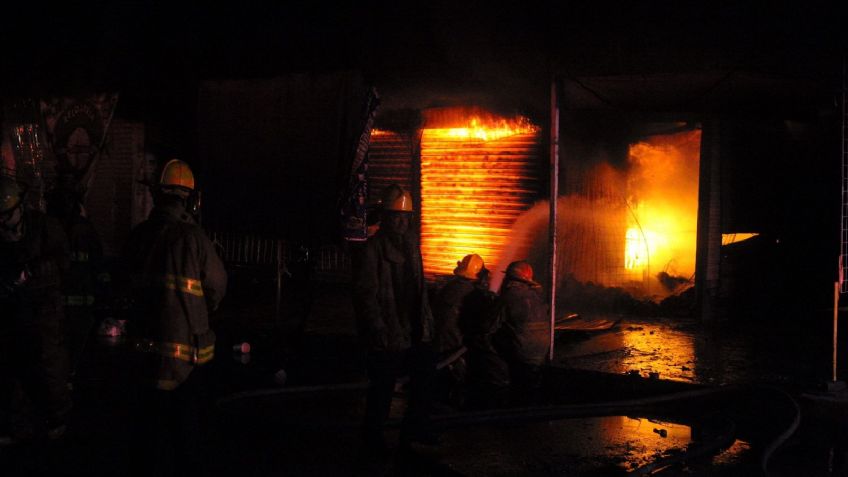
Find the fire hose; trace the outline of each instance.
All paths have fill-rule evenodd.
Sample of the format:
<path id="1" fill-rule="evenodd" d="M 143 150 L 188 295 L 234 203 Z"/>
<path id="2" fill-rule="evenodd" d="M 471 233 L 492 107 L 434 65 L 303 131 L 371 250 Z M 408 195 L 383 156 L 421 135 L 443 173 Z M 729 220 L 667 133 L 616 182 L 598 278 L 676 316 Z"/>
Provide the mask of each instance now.
<path id="1" fill-rule="evenodd" d="M 431 423 L 435 429 L 446 430 L 452 428 L 474 425 L 499 424 L 546 420 L 597 417 L 639 413 L 649 411 L 661 405 L 701 398 L 729 395 L 752 388 L 740 385 L 729 385 L 720 387 L 673 393 L 653 397 L 588 404 L 560 405 L 454 413 L 434 417 Z M 706 443 L 675 455 L 659 459 L 634 470 L 630 475 L 640 476 L 656 474 L 677 463 L 714 453 L 729 446 L 735 439 L 736 425 L 729 420 L 718 437 Z M 333 391 L 367 390 L 368 382 L 293 387 L 280 389 L 263 389 L 237 393 L 221 398 L 216 403 L 218 407 L 241 399 L 279 395 Z M 760 468 L 764 476 L 769 476 L 768 464 L 775 452 L 793 435 L 800 425 L 800 408 L 795 400 L 786 392 L 774 387 L 759 388 L 778 393 L 790 403 L 794 413 L 793 421 L 767 445 L 760 458 Z M 464 347 L 437 363 L 437 369 L 442 369 L 460 358 L 467 351 Z M 398 426 L 399 422 L 390 421 L 387 426 Z M 399 381 L 406 382 L 409 377 L 403 377 Z"/>
<path id="2" fill-rule="evenodd" d="M 369 383 L 366 381 L 359 382 L 305 386 L 297 386 L 282 388 L 260 389 L 235 393 L 221 398 L 216 401 L 216 406 L 220 408 L 227 404 L 243 399 L 281 395 L 301 394 L 334 391 L 341 391 L 364 390 L 368 388 Z M 436 365 L 436 369 L 439 370 L 451 365 L 467 352 L 467 348 L 463 346 L 440 361 Z M 397 380 L 401 384 L 406 384 L 409 380 L 409 376 L 403 376 Z"/>

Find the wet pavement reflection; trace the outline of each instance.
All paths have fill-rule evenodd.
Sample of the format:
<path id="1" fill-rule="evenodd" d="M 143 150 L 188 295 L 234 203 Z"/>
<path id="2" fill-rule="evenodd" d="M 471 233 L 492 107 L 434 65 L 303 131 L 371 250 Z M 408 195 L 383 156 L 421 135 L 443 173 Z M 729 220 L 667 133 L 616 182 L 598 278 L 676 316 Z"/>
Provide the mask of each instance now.
<path id="1" fill-rule="evenodd" d="M 731 323 L 712 328 L 693 321 L 624 317 L 612 330 L 592 333 L 558 333 L 554 366 L 616 375 L 636 374 L 645 379 L 631 380 L 638 385 L 671 383 L 678 387 L 693 388 L 687 384 L 768 383 L 803 389 L 827 379 L 830 369 L 826 315 L 812 314 L 784 325 Z M 419 452 L 437 466 L 400 475 L 623 475 L 664 458 L 677 455 L 710 438 L 710 417 L 695 415 L 702 410 L 693 408 L 691 417 L 678 414 L 627 415 L 553 420 L 494 426 L 472 425 L 444 432 L 441 448 Z M 236 475 L 248 469 L 250 475 L 350 475 L 360 456 L 359 421 L 362 415 L 363 393 L 352 388 L 311 394 L 267 395 L 217 406 L 214 460 L 220 472 Z M 219 353 L 214 362 L 218 399 L 245 391 L 365 382 L 364 365 L 357 344 L 347 289 L 322 291 L 326 304 L 318 305 L 299 352 L 278 359 L 275 340 L 266 337 L 268 311 L 261 315 L 235 309 L 219 327 Z M 67 438 L 55 452 L 55 468 L 98 469 L 109 474 L 125 473 L 128 436 L 125 425 L 132 410 L 126 403 L 126 352 L 119 337 L 93 341 L 74 392 L 78 407 Z M 722 448 L 673 469 L 670 475 L 756 475 L 763 444 L 787 425 L 782 414 L 763 433 L 740 432 Z M 814 427 L 801 436 L 820 436 L 814 447 L 783 450 L 774 460 L 776 469 L 838 468 L 848 457 L 844 450 L 829 451 L 836 439 Z M 566 399 L 592 404 L 622 397 L 597 385 L 596 374 L 585 373 L 584 385 L 599 389 L 579 389 L 571 382 L 564 383 Z M 761 412 L 767 396 L 756 396 L 730 410 L 741 428 L 765 427 L 747 416 Z M 247 341 L 254 345 L 251 354 L 232 353 L 233 344 Z M 400 417 L 405 403 L 401 393 L 393 404 L 393 417 Z M 21 455 L 0 450 L 0 459 Z M 287 381 L 279 383 L 279 369 L 286 371 Z M 390 430 L 390 442 L 396 443 L 396 430 Z M 832 418 L 830 414 L 822 414 L 820 423 Z M 52 462 L 32 458 L 26 462 Z M 791 472 L 777 475 L 805 475 Z"/>
<path id="2" fill-rule="evenodd" d="M 446 446 L 435 456 L 441 464 L 455 473 L 468 476 L 545 475 L 580 476 L 623 475 L 634 472 L 647 472 L 654 463 L 680 454 L 698 443 L 693 428 L 684 424 L 641 417 L 611 416 L 603 417 L 550 421 L 538 423 L 491 428 L 476 428 L 455 430 L 445 436 Z M 737 440 L 728 448 L 704 459 L 690 468 L 677 466 L 673 475 L 736 475 L 751 448 L 746 442 Z M 702 469 L 709 469 L 709 473 L 701 474 Z M 699 429 L 697 434 L 703 435 L 706 431 Z"/>
<path id="3" fill-rule="evenodd" d="M 702 384 L 723 384 L 747 382 L 806 383 L 825 379 L 829 369 L 828 354 L 830 350 L 827 342 L 812 332 L 812 326 L 805 329 L 796 325 L 777 327 L 766 324 L 759 326 L 751 325 L 741 328 L 728 326 L 712 328 L 693 321 L 623 317 L 616 327 L 611 330 L 597 333 L 558 333 L 555 357 L 555 365 L 617 374 L 630 373 L 646 377 Z"/>

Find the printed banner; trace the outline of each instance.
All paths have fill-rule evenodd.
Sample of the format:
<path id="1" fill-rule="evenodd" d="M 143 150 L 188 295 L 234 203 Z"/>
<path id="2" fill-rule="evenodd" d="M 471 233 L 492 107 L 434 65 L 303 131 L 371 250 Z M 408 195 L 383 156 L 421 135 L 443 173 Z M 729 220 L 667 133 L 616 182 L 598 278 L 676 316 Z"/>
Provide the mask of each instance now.
<path id="1" fill-rule="evenodd" d="M 363 110 L 363 129 L 356 142 L 347 187 L 341 205 L 342 227 L 342 238 L 347 241 L 367 241 L 367 214 L 366 210 L 367 186 L 368 151 L 371 134 L 379 100 L 376 90 L 372 88 Z"/>
<path id="2" fill-rule="evenodd" d="M 41 112 L 46 128 L 47 138 L 57 161 L 57 167 L 61 172 L 73 174 L 85 191 L 93 178 L 94 167 L 103 147 L 105 139 L 118 99 L 118 93 L 106 93 L 78 98 L 57 98 L 41 101 Z"/>

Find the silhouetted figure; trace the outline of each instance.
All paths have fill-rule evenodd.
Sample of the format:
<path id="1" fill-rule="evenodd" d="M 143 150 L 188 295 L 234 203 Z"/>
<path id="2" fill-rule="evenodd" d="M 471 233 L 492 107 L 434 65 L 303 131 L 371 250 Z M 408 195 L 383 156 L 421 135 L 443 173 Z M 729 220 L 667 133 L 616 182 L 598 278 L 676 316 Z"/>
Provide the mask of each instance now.
<path id="1" fill-rule="evenodd" d="M 434 347 L 439 361 L 446 360 L 460 350 L 464 345 L 464 329 L 473 328 L 490 310 L 495 295 L 488 291 L 488 271 L 485 267 L 483 259 L 477 254 L 471 254 L 464 257 L 453 271 L 454 275 L 437 293 L 433 305 L 433 311 L 435 322 L 435 334 Z M 437 376 L 437 395 L 439 399 L 458 407 L 463 405 L 467 375 L 467 363 L 465 355 L 460 357 L 447 365 Z"/>
<path id="2" fill-rule="evenodd" d="M 71 380 L 73 380 L 87 342 L 93 331 L 96 308 L 102 308 L 106 303 L 106 291 L 111 280 L 109 273 L 104 269 L 102 243 L 91 221 L 85 216 L 82 204 L 82 194 L 78 191 L 76 179 L 68 173 L 60 171 L 62 179 L 48 197 L 47 212 L 61 223 L 68 240 L 69 250 L 69 267 L 63 278 L 63 297 L 65 317 L 64 327 L 70 358 Z"/>
<path id="3" fill-rule="evenodd" d="M 512 404 L 521 405 L 533 402 L 540 386 L 541 368 L 546 358 L 549 347 L 549 321 L 547 315 L 547 308 L 543 300 L 541 285 L 534 281 L 532 267 L 525 261 L 511 262 L 507 269 L 505 280 L 495 307 L 497 330 L 492 338 L 495 348 L 508 364 L 510 380 L 510 392 Z"/>
<path id="4" fill-rule="evenodd" d="M 134 376 L 139 386 L 133 447 L 133 472 L 142 475 L 202 475 L 208 456 L 202 451 L 205 432 L 204 407 L 207 403 L 204 365 L 213 360 L 215 337 L 209 325 L 209 312 L 214 311 L 225 293 L 227 274 L 212 244 L 192 217 L 194 181 L 191 171 L 183 161 L 171 160 L 166 164 L 153 188 L 155 206 L 148 219 L 133 230 L 125 250 L 125 260 L 132 284 L 131 344 L 138 361 Z"/>
<path id="5" fill-rule="evenodd" d="M 397 378 L 406 373 L 410 374 L 409 399 L 401 433 L 401 446 L 410 442 L 430 439 L 428 428 L 435 361 L 431 343 L 433 336 L 433 320 L 428 301 L 418 240 L 409 230 L 412 211 L 411 195 L 397 186 L 390 186 L 384 195 L 382 205 L 382 220 L 380 229 L 365 245 L 354 272 L 353 296 L 359 331 L 368 349 L 367 365 L 370 382 L 363 428 L 365 442 L 368 450 L 377 453 L 384 451 L 383 425 L 388 415 Z"/>
<path id="6" fill-rule="evenodd" d="M 68 254 L 66 237 L 58 221 L 35 210 L 24 209 L 24 190 L 14 179 L 0 175 L 0 317 L 0 417 L 0 436 L 5 436 L 0 443 L 8 444 L 14 441 L 10 427 L 12 395 L 18 382 L 25 394 L 34 403 L 37 422 L 32 422 L 35 432 L 46 432 L 47 438 L 59 438 L 65 433 L 67 416 L 72 406 L 71 397 L 67 386 L 68 360 L 62 327 L 63 316 L 61 286 L 61 277 L 67 268 Z M 39 421 L 46 419 L 46 426 Z"/>

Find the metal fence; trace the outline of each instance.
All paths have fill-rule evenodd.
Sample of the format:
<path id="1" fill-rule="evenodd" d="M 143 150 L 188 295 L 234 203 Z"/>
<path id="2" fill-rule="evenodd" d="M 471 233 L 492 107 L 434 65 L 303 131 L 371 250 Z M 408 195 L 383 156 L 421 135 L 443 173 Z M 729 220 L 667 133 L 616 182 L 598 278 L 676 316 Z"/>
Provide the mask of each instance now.
<path id="1" fill-rule="evenodd" d="M 318 280 L 340 280 L 349 278 L 351 268 L 349 254 L 339 246 L 333 245 L 324 245 L 313 247 L 304 246 L 277 238 L 245 234 L 234 232 L 222 232 L 212 231 L 209 235 L 225 263 L 232 265 L 246 267 L 279 267 L 284 271 L 287 263 L 292 263 L 299 260 L 308 260 L 313 277 Z"/>

